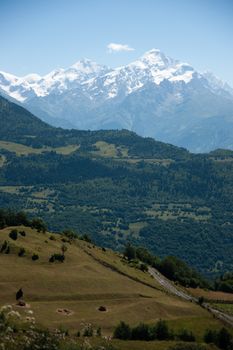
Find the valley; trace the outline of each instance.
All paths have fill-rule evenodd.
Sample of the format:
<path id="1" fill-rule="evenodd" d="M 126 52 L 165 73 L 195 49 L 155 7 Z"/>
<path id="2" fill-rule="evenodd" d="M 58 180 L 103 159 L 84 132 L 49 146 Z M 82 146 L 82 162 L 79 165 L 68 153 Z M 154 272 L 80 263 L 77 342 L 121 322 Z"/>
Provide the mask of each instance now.
<path id="1" fill-rule="evenodd" d="M 53 0 L 30 1 L 0 0 L 1 53 L 0 58 L 0 350 L 233 350 L 233 91 L 232 0 L 147 0 L 143 1 L 123 0 L 111 1 Z"/>

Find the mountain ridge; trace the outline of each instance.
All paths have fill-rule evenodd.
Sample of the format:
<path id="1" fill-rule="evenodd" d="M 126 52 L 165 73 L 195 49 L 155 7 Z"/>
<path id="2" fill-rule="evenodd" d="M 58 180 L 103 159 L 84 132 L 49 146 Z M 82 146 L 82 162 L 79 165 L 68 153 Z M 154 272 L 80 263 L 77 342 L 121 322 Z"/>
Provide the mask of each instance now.
<path id="1" fill-rule="evenodd" d="M 133 62 L 126 65 L 112 69 L 98 64 L 87 59 L 79 61 L 66 69 L 57 69 L 42 77 L 32 74 L 19 78 L 8 73 L 0 72 L 0 88 L 4 93 L 19 101 L 23 106 L 43 120 L 54 126 L 89 130 L 110 129 L 126 129 L 134 131 L 143 136 L 148 136 L 167 143 L 171 143 L 188 149 L 193 152 L 208 152 L 218 148 L 224 148 L 233 149 L 232 139 L 233 131 L 233 89 L 228 85 L 208 72 L 200 73 L 190 65 L 171 58 L 167 56 L 157 49 L 152 49 Z"/>

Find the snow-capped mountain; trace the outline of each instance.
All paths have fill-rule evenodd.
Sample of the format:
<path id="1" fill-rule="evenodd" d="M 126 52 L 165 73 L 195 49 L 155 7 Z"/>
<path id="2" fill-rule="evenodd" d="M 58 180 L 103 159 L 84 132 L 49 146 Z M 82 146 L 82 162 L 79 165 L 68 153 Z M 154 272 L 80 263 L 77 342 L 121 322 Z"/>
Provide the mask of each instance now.
<path id="1" fill-rule="evenodd" d="M 0 72 L 0 91 L 17 100 L 40 118 L 56 126 L 70 127 L 82 129 L 91 129 L 124 128 L 135 131 L 140 135 L 153 137 L 159 140 L 186 147 L 191 150 L 197 152 L 209 151 L 215 148 L 233 148 L 233 89 L 210 73 L 200 73 L 187 63 L 183 63 L 166 56 L 159 49 L 154 49 L 147 52 L 137 60 L 125 66 L 111 69 L 86 59 L 78 62 L 66 69 L 57 69 L 42 77 L 36 74 L 31 74 L 24 77 L 17 77 L 8 73 Z"/>

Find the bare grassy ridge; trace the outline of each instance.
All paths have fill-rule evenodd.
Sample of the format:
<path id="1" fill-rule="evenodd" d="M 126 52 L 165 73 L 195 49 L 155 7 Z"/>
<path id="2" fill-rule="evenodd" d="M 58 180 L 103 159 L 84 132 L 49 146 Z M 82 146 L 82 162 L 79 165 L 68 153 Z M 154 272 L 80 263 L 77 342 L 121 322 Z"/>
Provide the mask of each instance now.
<path id="1" fill-rule="evenodd" d="M 41 234 L 29 228 L 21 227 L 17 229 L 26 231 L 26 237 L 21 236 L 15 241 L 11 240 L 8 235 L 12 228 L 7 228 L 0 231 L 0 244 L 5 240 L 9 241 L 11 248 L 10 255 L 0 253 L 0 274 L 1 278 L 0 299 L 2 304 L 15 304 L 15 293 L 21 286 L 24 290 L 26 302 L 30 304 L 37 321 L 42 325 L 54 328 L 62 325 L 73 331 L 80 330 L 87 321 L 102 328 L 104 334 L 112 334 L 113 329 L 121 319 L 133 325 L 142 322 L 152 323 L 161 318 L 167 320 L 171 325 L 176 327 L 183 326 L 194 331 L 200 339 L 206 327 L 218 328 L 220 324 L 209 313 L 193 303 L 183 301 L 164 292 L 149 275 L 133 268 L 122 262 L 121 256 L 109 250 L 105 251 L 88 243 L 78 240 L 73 241 L 72 244 L 66 243 L 67 249 L 65 263 L 49 263 L 49 258 L 52 254 L 61 252 L 62 236 L 54 234 L 55 240 L 50 240 L 51 233 Z M 57 308 L 66 308 L 74 312 L 69 316 L 57 313 Z M 18 257 L 17 252 L 22 246 L 26 251 L 26 257 Z M 33 253 L 39 254 L 39 260 L 32 262 L 31 257 Z M 107 312 L 99 312 L 98 307 L 103 305 L 107 308 Z"/>

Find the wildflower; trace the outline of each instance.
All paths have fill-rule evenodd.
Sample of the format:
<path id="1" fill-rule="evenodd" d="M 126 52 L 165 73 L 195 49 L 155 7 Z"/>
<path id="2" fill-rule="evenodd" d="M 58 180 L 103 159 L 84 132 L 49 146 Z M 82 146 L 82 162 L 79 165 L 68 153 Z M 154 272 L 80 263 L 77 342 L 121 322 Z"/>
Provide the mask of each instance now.
<path id="1" fill-rule="evenodd" d="M 4 312 L 2 313 L 7 312 L 8 312 L 12 310 L 12 306 L 10 305 L 5 305 L 1 307 L 0 312 Z"/>
<path id="2" fill-rule="evenodd" d="M 13 311 L 7 312 L 9 313 L 6 315 L 8 319 L 10 317 L 21 318 L 21 316 L 19 312 L 17 311 L 11 310 Z"/>

